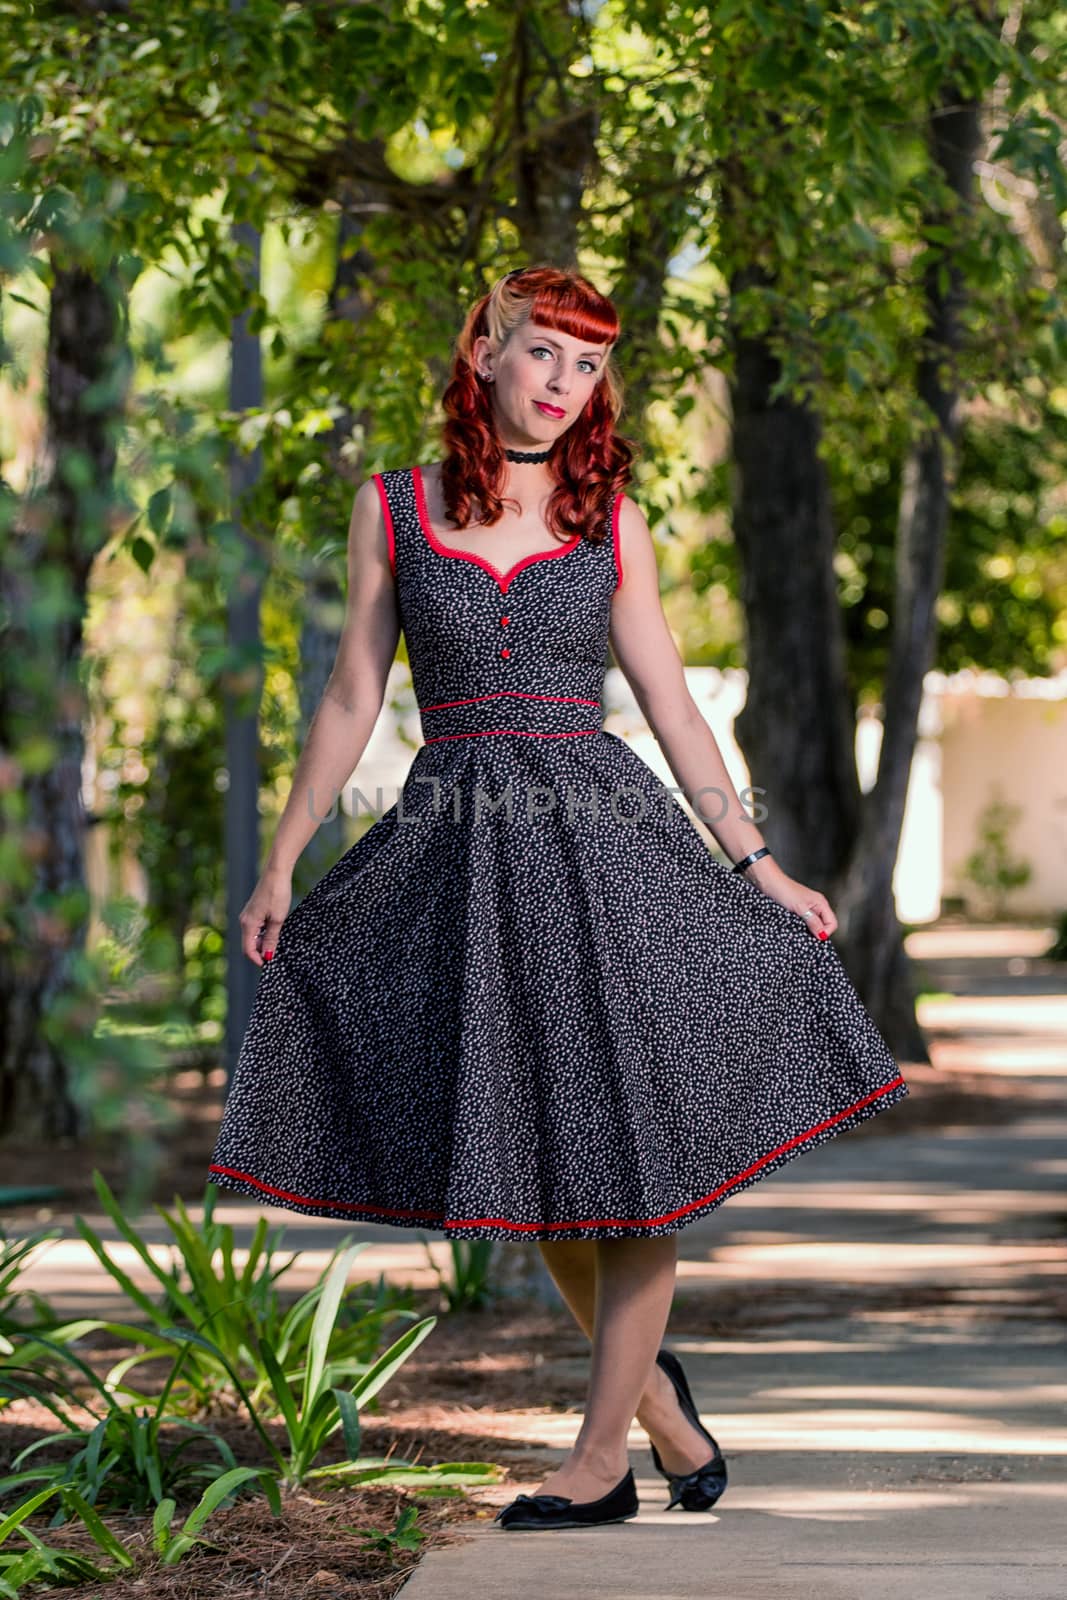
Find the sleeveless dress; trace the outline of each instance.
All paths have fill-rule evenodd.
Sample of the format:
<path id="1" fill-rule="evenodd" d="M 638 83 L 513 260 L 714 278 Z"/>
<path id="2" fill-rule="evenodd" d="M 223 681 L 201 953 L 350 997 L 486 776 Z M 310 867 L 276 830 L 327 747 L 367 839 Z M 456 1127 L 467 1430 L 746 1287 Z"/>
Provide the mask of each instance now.
<path id="1" fill-rule="evenodd" d="M 803 1152 L 898 1103 L 909 1089 L 830 940 L 819 941 L 803 918 L 715 859 L 673 792 L 601 719 L 611 600 L 621 576 L 617 497 L 605 516 L 602 542 L 579 535 L 500 572 L 482 557 L 449 549 L 430 527 L 421 472 L 414 467 L 376 474 L 423 738 L 393 804 L 288 913 L 259 981 L 208 1173 L 214 1184 L 301 1212 L 486 1239 L 642 1237 L 676 1232 Z"/>

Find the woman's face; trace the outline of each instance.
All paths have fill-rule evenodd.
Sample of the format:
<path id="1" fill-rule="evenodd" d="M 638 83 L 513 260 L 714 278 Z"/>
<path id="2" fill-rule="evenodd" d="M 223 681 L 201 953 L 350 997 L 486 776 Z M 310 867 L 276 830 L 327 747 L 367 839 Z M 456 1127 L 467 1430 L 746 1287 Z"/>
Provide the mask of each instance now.
<path id="1" fill-rule="evenodd" d="M 500 352 L 494 355 L 488 337 L 476 338 L 472 351 L 475 370 L 490 375 L 494 417 L 503 443 L 514 448 L 550 445 L 567 430 L 582 412 L 605 367 L 609 349 L 535 323 L 527 323 L 513 332 Z"/>

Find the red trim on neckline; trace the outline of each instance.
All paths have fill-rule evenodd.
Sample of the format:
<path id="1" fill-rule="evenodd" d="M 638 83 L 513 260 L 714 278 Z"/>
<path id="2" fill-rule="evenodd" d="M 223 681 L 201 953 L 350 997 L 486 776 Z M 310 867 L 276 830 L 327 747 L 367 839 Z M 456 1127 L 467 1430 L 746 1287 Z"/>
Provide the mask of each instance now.
<path id="1" fill-rule="evenodd" d="M 432 527 L 429 518 L 421 469 L 417 466 L 410 469 L 414 491 L 417 517 L 420 526 L 431 547 L 442 556 L 467 560 L 479 566 L 495 578 L 501 590 L 505 595 L 513 578 L 522 570 L 535 562 L 565 555 L 582 542 L 581 534 L 574 535 L 571 540 L 555 549 L 535 552 L 523 558 L 503 574 L 483 557 L 473 552 L 455 549 L 442 544 Z"/>
<path id="2" fill-rule="evenodd" d="M 384 483 L 380 474 L 374 474 L 373 479 L 377 488 L 382 507 L 387 538 L 389 562 L 394 578 L 396 575 L 395 548 L 395 536 L 391 512 Z"/>
<path id="3" fill-rule="evenodd" d="M 776 1157 L 847 1117 L 905 1082 L 901 1073 L 893 1080 L 810 1129 L 777 1147 L 706 1195 L 662 1215 L 651 1219 L 627 1219 L 605 1218 L 549 1223 L 517 1223 L 503 1218 L 445 1219 L 442 1213 L 390 1208 L 369 1204 L 307 1198 L 269 1185 L 249 1174 L 226 1166 L 212 1164 L 208 1170 L 228 1175 L 248 1183 L 264 1192 L 300 1205 L 331 1208 L 348 1212 L 374 1213 L 383 1216 L 408 1217 L 440 1222 L 447 1228 L 482 1226 L 496 1226 L 522 1232 L 605 1226 L 646 1227 L 672 1221 L 705 1205 L 750 1176 Z"/>

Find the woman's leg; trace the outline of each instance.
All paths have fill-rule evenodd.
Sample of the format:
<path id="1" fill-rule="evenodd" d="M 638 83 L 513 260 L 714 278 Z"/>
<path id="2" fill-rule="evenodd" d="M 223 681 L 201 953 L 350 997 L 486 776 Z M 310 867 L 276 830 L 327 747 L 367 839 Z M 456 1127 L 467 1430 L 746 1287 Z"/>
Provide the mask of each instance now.
<path id="1" fill-rule="evenodd" d="M 681 1410 L 673 1385 L 654 1359 L 661 1340 L 653 1347 L 650 1371 L 634 1415 L 656 1446 L 666 1470 L 679 1473 L 691 1471 L 708 1460 L 708 1442 L 692 1425 Z M 592 1342 L 595 1328 L 598 1243 L 614 1244 L 622 1242 L 587 1240 L 538 1241 L 543 1259 L 563 1299 L 580 1327 Z M 676 1259 L 672 1271 L 672 1291 Z M 615 1481 L 626 1470 L 624 1465 Z"/>
<path id="2" fill-rule="evenodd" d="M 576 1241 L 593 1245 L 595 1269 L 592 1298 L 592 1356 L 585 1414 L 573 1448 L 560 1467 L 548 1475 L 537 1492 L 558 1493 L 580 1501 L 597 1499 L 611 1489 L 628 1470 L 627 1434 L 650 1381 L 673 1297 L 677 1257 L 676 1235 L 649 1238 Z M 577 1275 L 564 1273 L 584 1316 L 589 1314 L 589 1291 L 579 1286 Z M 707 1443 L 697 1434 L 701 1449 L 695 1466 L 707 1459 Z M 544 1253 L 547 1264 L 550 1252 L 567 1242 L 553 1241 Z M 673 1388 L 663 1375 L 677 1411 Z"/>

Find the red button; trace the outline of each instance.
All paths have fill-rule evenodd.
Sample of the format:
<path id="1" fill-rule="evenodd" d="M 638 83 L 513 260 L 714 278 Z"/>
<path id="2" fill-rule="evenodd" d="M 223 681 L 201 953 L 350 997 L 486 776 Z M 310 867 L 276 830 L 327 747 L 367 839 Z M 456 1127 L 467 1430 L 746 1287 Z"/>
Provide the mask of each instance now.
<path id="1" fill-rule="evenodd" d="M 500 651 L 500 655 L 505 658 L 510 657 L 510 649 L 504 648 Z"/>
<path id="2" fill-rule="evenodd" d="M 509 617 L 505 615 L 500 618 L 501 625 L 507 625 L 509 622 Z"/>

